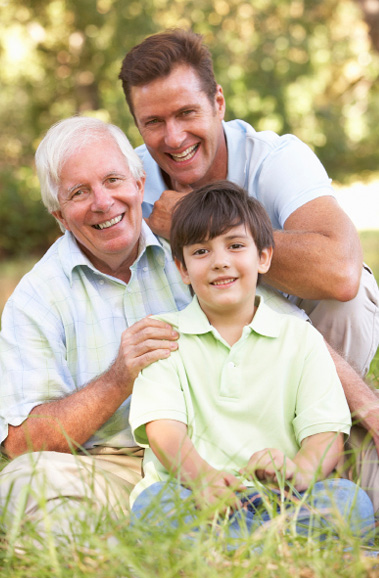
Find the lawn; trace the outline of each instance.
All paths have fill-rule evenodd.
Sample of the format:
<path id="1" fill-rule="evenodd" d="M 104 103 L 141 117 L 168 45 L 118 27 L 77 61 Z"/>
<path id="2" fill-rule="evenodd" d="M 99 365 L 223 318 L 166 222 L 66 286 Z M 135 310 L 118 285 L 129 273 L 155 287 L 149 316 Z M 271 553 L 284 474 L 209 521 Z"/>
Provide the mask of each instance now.
<path id="1" fill-rule="evenodd" d="M 83 525 L 74 544 L 70 543 L 57 547 L 52 537 L 38 547 L 38 537 L 32 524 L 22 526 L 22 517 L 14 519 L 10 538 L 17 535 L 18 528 L 22 527 L 21 536 L 25 548 L 23 553 L 18 552 L 0 539 L 0 578 L 57 578 L 85 577 L 108 578 L 218 578 L 351 578 L 379 578 L 379 565 L 373 557 L 368 556 L 370 548 L 362 548 L 361 542 L 352 536 L 346 527 L 340 531 L 339 541 L 328 535 L 321 545 L 318 541 L 294 535 L 283 522 L 283 516 L 277 516 L 270 527 L 255 533 L 237 551 L 227 551 L 221 537 L 212 531 L 208 523 L 208 532 L 194 534 L 192 539 L 183 538 L 181 526 L 167 533 L 143 523 L 131 529 L 127 516 L 115 520 L 106 517 L 100 521 L 96 519 L 93 510 L 87 509 L 85 519 L 93 521 L 93 528 L 87 523 Z M 33 258 L 0 265 L 0 310 L 18 280 L 33 265 Z M 379 232 L 362 232 L 361 237 L 366 261 L 370 264 L 379 280 Z M 370 372 L 370 380 L 379 388 L 379 358 L 378 353 Z"/>

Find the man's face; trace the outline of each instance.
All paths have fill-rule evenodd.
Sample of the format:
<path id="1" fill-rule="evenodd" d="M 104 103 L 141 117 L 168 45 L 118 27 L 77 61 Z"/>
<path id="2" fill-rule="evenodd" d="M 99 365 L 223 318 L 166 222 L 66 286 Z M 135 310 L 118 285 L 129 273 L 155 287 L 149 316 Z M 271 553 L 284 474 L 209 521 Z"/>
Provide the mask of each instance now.
<path id="1" fill-rule="evenodd" d="M 58 198 L 61 208 L 53 214 L 75 237 L 83 251 L 98 269 L 107 273 L 114 272 L 125 266 L 129 268 L 137 256 L 142 218 L 141 202 L 142 204 L 144 179 L 136 182 L 131 174 L 126 160 L 115 141 L 109 136 L 83 146 L 83 147 L 65 161 L 61 171 Z"/>
<path id="2" fill-rule="evenodd" d="M 175 190 L 183 190 L 203 185 L 211 181 L 227 178 L 227 150 L 222 125 L 225 109 L 225 103 L 221 87 L 219 86 L 213 104 L 202 89 L 198 75 L 192 67 L 185 65 L 178 65 L 168 77 L 157 79 L 146 85 L 133 87 L 131 94 L 137 126 L 151 155 L 161 168 L 170 178 L 170 186 Z"/>

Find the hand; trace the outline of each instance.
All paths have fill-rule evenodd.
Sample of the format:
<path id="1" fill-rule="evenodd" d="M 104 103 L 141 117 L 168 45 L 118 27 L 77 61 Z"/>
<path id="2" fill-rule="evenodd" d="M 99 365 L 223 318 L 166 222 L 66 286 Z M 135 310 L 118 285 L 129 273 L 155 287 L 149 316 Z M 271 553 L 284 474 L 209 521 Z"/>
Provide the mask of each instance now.
<path id="1" fill-rule="evenodd" d="M 151 215 L 145 220 L 148 225 L 155 234 L 161 236 L 169 241 L 170 234 L 172 213 L 175 206 L 182 196 L 189 193 L 191 190 L 190 188 L 184 192 L 180 192 L 172 190 L 165 190 L 160 197 L 154 204 Z"/>
<path id="2" fill-rule="evenodd" d="M 196 482 L 192 487 L 198 506 L 202 509 L 211 505 L 218 506 L 217 510 L 219 514 L 225 514 L 228 509 L 235 510 L 243 506 L 236 495 L 236 492 L 246 491 L 246 487 L 242 484 L 240 480 L 233 475 L 225 471 L 212 469 L 201 477 L 201 480 Z"/>
<path id="3" fill-rule="evenodd" d="M 251 456 L 246 467 L 240 469 L 240 473 L 247 479 L 253 479 L 254 475 L 260 480 L 270 481 L 275 483 L 279 482 L 278 477 L 283 477 L 287 480 L 292 479 L 297 471 L 296 464 L 281 451 L 274 448 L 266 448 L 266 449 L 256 452 Z"/>
<path id="4" fill-rule="evenodd" d="M 167 358 L 173 350 L 178 348 L 177 340 L 179 335 L 169 324 L 149 317 L 147 317 L 134 324 L 123 332 L 118 355 L 110 371 L 115 373 L 114 379 L 119 385 L 127 390 L 127 398 L 132 392 L 132 388 L 135 380 L 141 370 L 157 360 Z"/>

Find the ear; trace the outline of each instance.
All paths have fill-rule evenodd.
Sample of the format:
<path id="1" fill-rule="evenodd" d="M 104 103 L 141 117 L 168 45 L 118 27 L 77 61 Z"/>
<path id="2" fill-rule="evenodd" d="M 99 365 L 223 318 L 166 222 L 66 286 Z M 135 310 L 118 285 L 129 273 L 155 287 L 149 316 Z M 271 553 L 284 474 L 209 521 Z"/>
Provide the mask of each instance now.
<path id="1" fill-rule="evenodd" d="M 70 229 L 67 223 L 67 222 L 63 216 L 63 214 L 61 210 L 55 210 L 57 211 L 52 211 L 51 213 L 63 226 L 66 230 L 70 231 Z"/>
<path id="2" fill-rule="evenodd" d="M 222 88 L 221 85 L 217 85 L 217 89 L 215 97 L 215 105 L 217 113 L 218 116 L 220 120 L 224 120 L 226 106 Z"/>
<path id="3" fill-rule="evenodd" d="M 174 259 L 175 263 L 180 273 L 182 280 L 185 284 L 189 285 L 191 284 L 186 267 L 183 264 L 179 259 L 175 258 Z"/>
<path id="4" fill-rule="evenodd" d="M 258 272 L 262 274 L 267 273 L 270 267 L 272 259 L 273 253 L 273 247 L 267 247 L 262 250 L 262 251 L 258 258 Z"/>
<path id="5" fill-rule="evenodd" d="M 136 181 L 137 187 L 139 191 L 141 199 L 141 203 L 142 205 L 144 194 L 144 188 L 146 179 L 146 175 L 144 173 L 143 177 L 142 175 L 138 181 Z"/>

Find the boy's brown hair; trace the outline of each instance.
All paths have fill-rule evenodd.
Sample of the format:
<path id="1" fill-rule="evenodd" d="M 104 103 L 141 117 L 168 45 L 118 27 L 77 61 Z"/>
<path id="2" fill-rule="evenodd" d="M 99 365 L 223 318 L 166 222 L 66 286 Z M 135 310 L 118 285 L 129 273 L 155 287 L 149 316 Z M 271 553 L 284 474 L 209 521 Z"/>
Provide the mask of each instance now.
<path id="1" fill-rule="evenodd" d="M 244 225 L 251 233 L 259 254 L 266 248 L 274 246 L 273 230 L 269 216 L 261 203 L 253 197 L 249 197 L 246 191 L 234 183 L 227 181 L 217 181 L 195 190 L 183 197 L 177 204 L 173 213 L 170 240 L 173 257 L 177 259 L 185 266 L 183 254 L 183 247 L 214 238 L 224 233 L 234 226 Z"/>
<path id="2" fill-rule="evenodd" d="M 130 110 L 134 117 L 134 112 L 131 94 L 132 86 L 142 86 L 160 78 L 167 77 L 178 65 L 187 65 L 193 68 L 199 77 L 202 89 L 213 104 L 217 89 L 217 85 L 214 75 L 211 52 L 203 43 L 203 37 L 190 30 L 178 29 L 170 29 L 147 38 L 141 43 L 128 52 L 124 58 L 119 76 L 121 80 L 126 99 Z"/>

